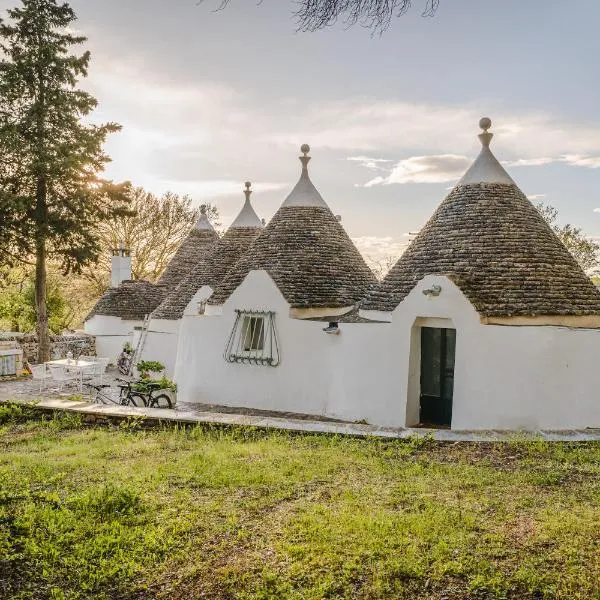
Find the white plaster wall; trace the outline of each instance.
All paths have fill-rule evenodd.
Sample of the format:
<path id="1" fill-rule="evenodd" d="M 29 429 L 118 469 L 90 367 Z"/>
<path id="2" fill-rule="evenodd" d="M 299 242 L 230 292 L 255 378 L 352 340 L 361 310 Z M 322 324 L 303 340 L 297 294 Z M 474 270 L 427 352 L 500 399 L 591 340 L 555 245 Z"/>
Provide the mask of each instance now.
<path id="1" fill-rule="evenodd" d="M 126 321 L 114 316 L 95 315 L 84 323 L 84 331 L 89 334 L 94 335 L 96 340 L 96 350 L 97 356 L 110 358 L 111 363 L 115 363 L 125 343 L 132 343 L 133 328 L 140 322 Z"/>
<path id="2" fill-rule="evenodd" d="M 253 270 L 223 306 L 222 314 L 190 315 L 184 316 L 180 331 L 175 378 L 179 387 L 178 398 L 185 402 L 198 402 L 338 417 L 357 420 L 370 417 L 373 399 L 367 383 L 356 371 L 365 357 L 348 350 L 350 344 L 360 344 L 358 328 L 366 330 L 378 325 L 355 325 L 343 326 L 340 335 L 328 335 L 322 331 L 328 323 L 293 319 L 288 316 L 290 307 L 266 272 Z M 235 309 L 258 310 L 272 310 L 276 312 L 275 320 L 281 353 L 281 365 L 274 367 L 228 363 L 223 356 L 227 342 L 235 321 Z"/>
<path id="3" fill-rule="evenodd" d="M 267 273 L 260 271 L 251 272 L 220 310 L 209 306 L 205 316 L 185 315 L 180 326 L 175 374 L 181 402 L 198 402 L 321 415 L 396 427 L 414 424 L 418 408 L 420 363 L 419 326 L 453 326 L 457 331 L 452 429 L 554 429 L 600 427 L 600 396 L 595 389 L 595 368 L 600 351 L 600 331 L 549 327 L 481 325 L 479 316 L 457 287 L 446 277 L 430 276 L 423 279 L 394 311 L 390 324 L 340 324 L 340 335 L 327 335 L 322 330 L 326 323 L 289 319 L 289 306 Z M 271 367 L 227 363 L 223 355 L 234 322 L 236 309 L 274 310 L 281 352 L 281 366 Z M 427 297 L 421 292 L 435 284 L 443 287 L 439 297 Z"/>
<path id="4" fill-rule="evenodd" d="M 165 376 L 172 378 L 174 373 L 177 351 L 180 320 L 151 319 L 149 325 L 147 334 L 143 349 L 141 353 L 140 360 L 153 360 L 158 361 L 165 366 Z"/>
<path id="5" fill-rule="evenodd" d="M 457 330 L 452 429 L 536 429 L 541 428 L 554 429 L 600 427 L 600 398 L 594 378 L 594 371 L 600 351 L 600 331 L 557 327 L 511 326 L 483 325 L 474 309 L 456 286 L 445 277 L 427 276 L 417 285 L 393 313 L 391 324 L 387 327 L 383 352 L 394 356 L 395 369 L 388 362 L 374 361 L 367 374 L 378 391 L 377 403 L 384 409 L 373 416 L 378 423 L 387 410 L 391 420 L 395 421 L 397 414 L 406 415 L 408 398 L 409 411 L 419 393 L 419 370 L 418 325 L 439 326 L 435 319 L 449 319 Z M 421 291 L 436 284 L 443 288 L 439 297 L 426 297 Z M 410 360 L 410 337 L 415 343 L 417 362 Z M 412 365 L 413 377 L 408 375 Z"/>

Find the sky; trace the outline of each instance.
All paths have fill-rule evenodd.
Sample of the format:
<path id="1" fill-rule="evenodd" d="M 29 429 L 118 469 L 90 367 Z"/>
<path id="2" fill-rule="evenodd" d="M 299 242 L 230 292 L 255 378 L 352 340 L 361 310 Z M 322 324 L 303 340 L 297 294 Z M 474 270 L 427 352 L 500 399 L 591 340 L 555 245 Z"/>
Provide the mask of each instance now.
<path id="1" fill-rule="evenodd" d="M 420 229 L 479 151 L 478 122 L 483 115 L 492 118 L 492 150 L 532 201 L 542 200 L 558 208 L 560 221 L 582 227 L 586 234 L 600 238 L 600 79 L 598 74 L 600 2 L 593 0 L 442 0 L 434 19 L 419 16 L 425 0 L 413 0 L 414 8 L 379 36 L 359 26 L 348 29 L 343 23 L 316 33 L 297 33 L 291 0 L 231 0 L 227 9 L 215 12 L 219 0 L 71 0 L 79 19 L 73 27 L 88 37 L 87 47 L 92 54 L 89 76 L 82 85 L 100 101 L 94 119 L 119 122 L 124 129 L 110 138 L 106 148 L 113 160 L 105 174 L 114 180 L 128 180 L 158 194 L 168 190 L 191 196 L 196 204 L 209 201 L 219 207 L 225 227 L 243 205 L 243 181 L 253 181 L 253 203 L 259 216 L 270 219 L 300 176 L 299 147 L 303 142 L 311 145 L 310 177 L 364 255 L 374 260 L 402 253 L 411 232 Z M 1 13 L 17 0 L 0 0 Z"/>

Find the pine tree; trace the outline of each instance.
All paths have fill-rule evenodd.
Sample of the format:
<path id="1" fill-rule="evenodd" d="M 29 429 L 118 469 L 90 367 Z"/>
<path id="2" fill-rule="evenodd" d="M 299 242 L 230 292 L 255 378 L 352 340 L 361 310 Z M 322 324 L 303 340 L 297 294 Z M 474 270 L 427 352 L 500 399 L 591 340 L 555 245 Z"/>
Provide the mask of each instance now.
<path id="1" fill-rule="evenodd" d="M 109 157 L 102 151 L 107 135 L 121 129 L 116 123 L 96 125 L 83 122 L 97 105 L 95 98 L 77 87 L 79 78 L 86 77 L 91 53 L 71 54 L 71 48 L 85 42 L 86 38 L 72 33 L 70 25 L 77 19 L 69 4 L 58 4 L 56 0 L 23 0 L 20 7 L 8 10 L 9 21 L 0 18 L 0 46 L 3 56 L 0 67 L 0 216 L 7 216 L 0 227 L 3 253 L 6 259 L 27 260 L 30 256 L 35 264 L 35 292 L 40 361 L 48 361 L 50 348 L 47 306 L 47 259 L 59 260 L 65 272 L 80 272 L 81 266 L 97 259 L 99 246 L 96 234 L 97 223 L 122 211 L 125 188 L 102 180 L 98 177 Z"/>

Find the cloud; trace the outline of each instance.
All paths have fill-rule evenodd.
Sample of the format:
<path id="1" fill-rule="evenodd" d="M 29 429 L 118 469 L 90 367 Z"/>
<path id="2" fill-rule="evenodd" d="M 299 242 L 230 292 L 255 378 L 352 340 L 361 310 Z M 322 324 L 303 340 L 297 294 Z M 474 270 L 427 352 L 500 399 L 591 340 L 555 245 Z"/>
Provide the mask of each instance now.
<path id="1" fill-rule="evenodd" d="M 392 168 L 387 177 L 379 176 L 365 183 L 362 187 L 371 187 L 377 185 L 383 185 L 413 183 L 440 183 L 457 180 L 465 171 L 471 163 L 471 159 L 465 156 L 449 154 L 442 155 L 414 156 L 400 161 Z"/>
<path id="2" fill-rule="evenodd" d="M 571 166 L 585 167 L 594 169 L 600 167 L 600 156 L 590 156 L 575 154 L 568 154 L 556 157 L 542 157 L 526 159 L 519 159 L 511 161 L 501 161 L 504 166 L 511 167 L 534 166 L 541 166 L 556 163 L 565 163 Z"/>
<path id="3" fill-rule="evenodd" d="M 531 201 L 540 200 L 546 197 L 546 194 L 531 194 L 533 195 L 528 195 L 527 198 Z"/>
<path id="4" fill-rule="evenodd" d="M 368 262 L 374 263 L 392 258 L 397 259 L 405 250 L 409 242 L 407 238 L 399 240 L 390 236 L 360 236 L 358 237 L 353 237 L 352 240 L 358 249 Z"/>
<path id="5" fill-rule="evenodd" d="M 539 158 L 520 159 L 509 161 L 501 161 L 502 165 L 509 167 L 538 166 L 546 165 L 557 161 L 557 158 L 545 157 L 537 157 Z"/>
<path id="6" fill-rule="evenodd" d="M 448 154 L 416 156 L 401 160 L 393 167 L 378 165 L 390 162 L 386 159 L 371 159 L 367 157 L 351 157 L 347 160 L 354 160 L 364 167 L 374 170 L 388 172 L 387 176 L 379 175 L 363 184 L 355 184 L 355 187 L 363 187 L 367 188 L 379 185 L 414 183 L 434 183 L 455 182 L 460 178 L 472 163 L 473 159 L 463 155 Z M 600 168 L 600 157 L 579 155 L 565 155 L 558 157 L 542 157 L 526 159 L 518 159 L 510 161 L 501 161 L 505 167 L 522 167 L 541 166 L 556 163 L 562 163 L 572 166 L 588 168 Z M 546 196 L 542 194 L 530 197 L 530 199 L 538 199 Z M 446 189 L 452 189 L 451 185 Z"/>
<path id="7" fill-rule="evenodd" d="M 374 158 L 363 156 L 352 156 L 345 159 L 349 161 L 357 162 L 363 167 L 376 171 L 385 171 L 389 170 L 386 165 L 395 161 L 389 159 L 378 158 Z"/>
<path id="8" fill-rule="evenodd" d="M 187 180 L 183 181 L 153 178 L 146 181 L 146 185 L 156 193 L 161 194 L 167 192 L 171 192 L 183 195 L 187 194 L 192 196 L 196 202 L 205 201 L 209 201 L 219 198 L 239 196 L 240 204 L 243 200 L 243 196 L 244 182 L 231 180 Z M 252 182 L 252 188 L 253 192 L 258 194 L 281 190 L 289 187 L 288 183 L 264 182 Z M 134 185 L 139 183 L 134 181 Z"/>
<path id="9" fill-rule="evenodd" d="M 280 145 L 298 145 L 308 140 L 314 148 L 358 151 L 355 156 L 369 158 L 370 152 L 395 151 L 403 147 L 411 152 L 445 154 L 474 154 L 478 148 L 476 136 L 479 132 L 478 123 L 481 113 L 480 105 L 462 106 L 409 103 L 390 100 L 379 101 L 367 98 L 355 98 L 314 105 L 307 105 L 303 112 L 280 123 L 278 130 L 263 133 L 261 139 Z M 490 102 L 488 110 L 493 122 L 492 130 L 495 134 L 493 147 L 498 156 L 506 155 L 508 161 L 524 166 L 546 160 L 550 157 L 576 154 L 586 156 L 600 153 L 600 124 L 564 120 L 550 114 L 535 112 L 509 113 Z M 290 123 L 302 123 L 301 129 L 289 129 Z M 520 155 L 511 159 L 517 147 Z"/>
<path id="10" fill-rule="evenodd" d="M 573 166 L 577 166 L 595 169 L 600 167 L 600 156 L 592 156 L 570 155 L 565 155 L 560 158 L 561 161 L 569 164 Z"/>
<path id="11" fill-rule="evenodd" d="M 594 207 L 593 212 L 598 213 L 600 213 L 600 208 L 595 208 Z"/>

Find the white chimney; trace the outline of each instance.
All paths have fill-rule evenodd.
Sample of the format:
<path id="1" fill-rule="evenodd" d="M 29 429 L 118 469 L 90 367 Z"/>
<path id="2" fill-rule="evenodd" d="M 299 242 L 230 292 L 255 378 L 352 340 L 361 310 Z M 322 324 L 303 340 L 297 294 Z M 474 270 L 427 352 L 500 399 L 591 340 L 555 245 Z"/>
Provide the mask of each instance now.
<path id="1" fill-rule="evenodd" d="M 131 279 L 131 261 L 130 250 L 121 242 L 118 248 L 112 250 L 111 277 L 111 287 L 115 288 L 119 286 L 122 281 Z"/>

